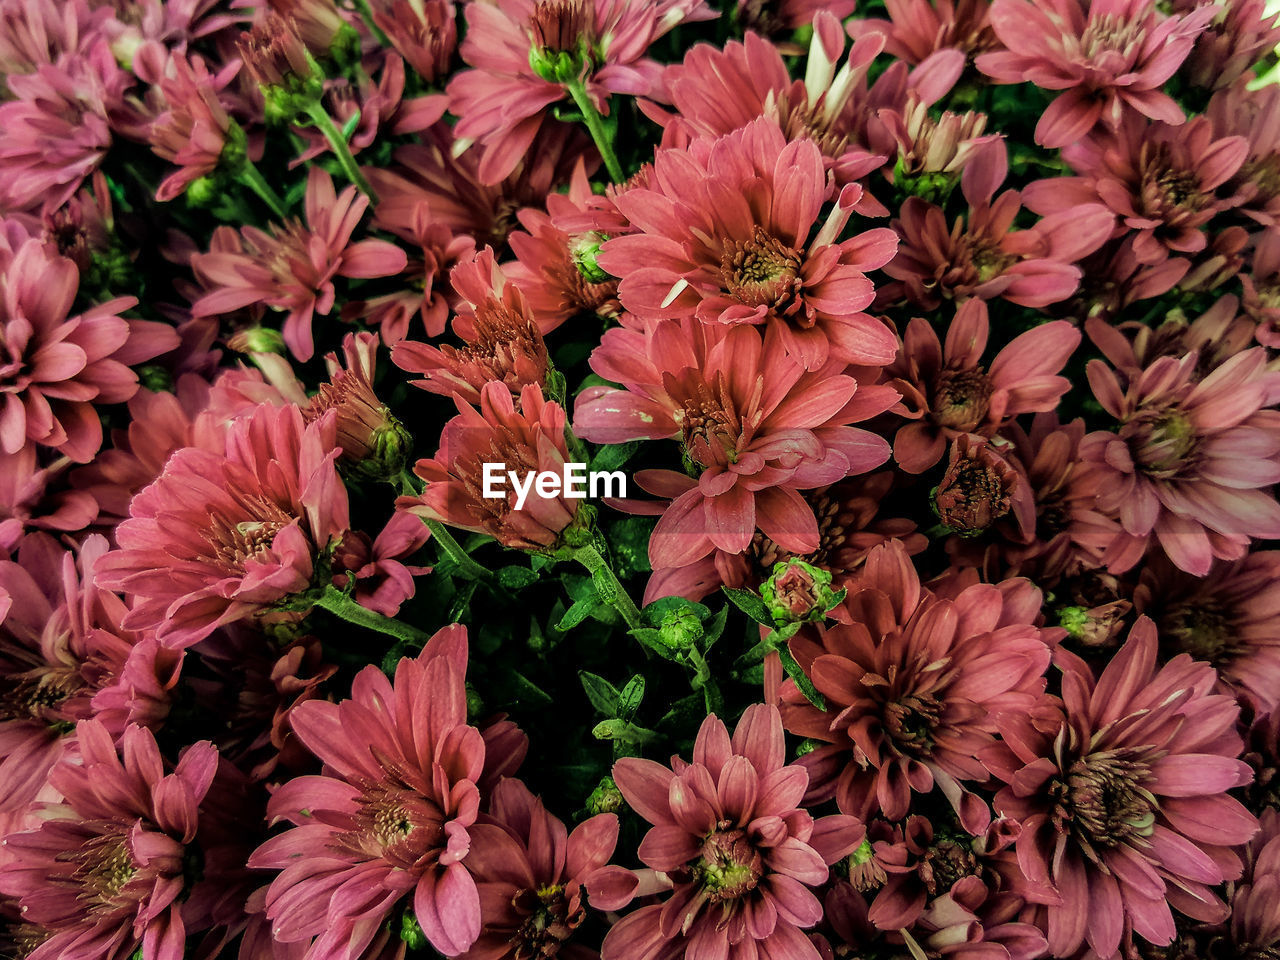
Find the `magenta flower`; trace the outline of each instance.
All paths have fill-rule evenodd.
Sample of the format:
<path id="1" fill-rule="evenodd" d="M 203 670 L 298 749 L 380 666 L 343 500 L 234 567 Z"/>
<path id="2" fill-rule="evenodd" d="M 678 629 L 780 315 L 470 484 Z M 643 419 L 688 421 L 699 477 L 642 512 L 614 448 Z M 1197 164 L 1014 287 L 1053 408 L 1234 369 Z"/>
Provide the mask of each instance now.
<path id="1" fill-rule="evenodd" d="M 799 764 L 786 764 L 783 728 L 776 707 L 757 703 L 746 710 L 731 739 L 725 726 L 713 713 L 704 720 L 695 743 L 692 764 L 673 756 L 671 768 L 640 758 L 623 758 L 614 765 L 614 779 L 629 805 L 652 825 L 639 847 L 640 860 L 669 878 L 673 892 L 664 903 L 641 907 L 610 927 L 601 950 L 602 960 L 654 960 L 671 957 L 769 956 L 797 960 L 818 960 L 820 954 L 801 930 L 813 926 L 823 914 L 813 890 L 827 881 L 829 865 L 853 851 L 864 838 L 863 825 L 854 817 L 836 814 L 815 820 L 799 806 L 809 778 Z"/>
<path id="2" fill-rule="evenodd" d="M 305 205 L 305 223 L 296 219 L 265 232 L 253 227 L 241 227 L 238 240 L 227 226 L 218 229 L 232 249 L 194 255 L 191 266 L 208 291 L 193 303 L 195 316 L 217 316 L 259 303 L 287 313 L 282 333 L 292 354 L 300 360 L 309 360 L 314 352 L 311 325 L 314 314 L 327 315 L 333 308 L 336 295 L 333 280 L 336 276 L 355 278 L 393 276 L 406 268 L 407 256 L 397 245 L 379 240 L 350 241 L 369 202 L 353 185 L 336 194 L 331 177 L 316 165 L 309 171 Z"/>
<path id="3" fill-rule="evenodd" d="M 888 304 L 903 294 L 910 302 L 933 310 L 943 298 L 962 299 L 973 296 L 985 300 L 1001 297 L 1022 306 L 1041 307 L 1064 300 L 1075 291 L 1083 274 L 1074 263 L 1101 246 L 1110 236 L 1115 217 L 1100 203 L 1087 203 L 1043 219 L 1028 230 L 1012 230 L 1023 200 L 1017 190 L 1007 190 L 995 196 L 1008 171 L 1004 148 L 984 148 L 967 164 L 961 178 L 961 190 L 971 209 L 950 226 L 942 208 L 915 196 L 907 199 L 894 226 L 902 240 L 896 256 L 883 269 L 901 285 L 880 290 L 878 300 Z"/>
<path id="4" fill-rule="evenodd" d="M 662 97 L 661 66 L 645 55 L 650 45 L 679 24 L 715 18 L 716 13 L 702 0 L 564 0 L 560 2 L 520 0 L 472 1 L 466 4 L 467 31 L 459 52 L 471 69 L 458 72 L 448 86 L 452 112 L 459 116 L 458 136 L 476 141 L 485 149 L 479 170 L 481 183 L 493 184 L 508 176 L 523 159 L 548 116 L 550 106 L 569 97 L 564 84 L 581 81 L 595 110 L 608 116 L 612 94 Z"/>
<path id="5" fill-rule="evenodd" d="M 178 336 L 164 323 L 127 320 L 118 315 L 137 302 L 124 296 L 96 306 L 76 316 L 68 316 L 78 291 L 78 272 L 73 262 L 60 256 L 50 246 L 35 239 L 12 240 L 0 240 L 0 337 L 4 362 L 0 372 L 0 450 L 15 455 L 29 442 L 51 447 L 75 461 L 89 462 L 102 446 L 102 428 L 96 405 L 126 402 L 138 390 L 137 378 L 128 365 L 141 363 L 178 346 Z"/>
<path id="6" fill-rule="evenodd" d="M 1006 711 L 997 718 L 1003 742 L 982 752 L 983 762 L 1006 786 L 994 798 L 997 811 L 1022 822 L 1016 850 L 1022 870 L 1031 882 L 1052 884 L 1055 895 L 1045 898 L 1049 951 L 1054 956 L 1071 956 L 1088 944 L 1099 957 L 1114 957 L 1126 927 L 1155 946 L 1169 944 L 1175 935 L 1173 909 L 1205 923 L 1225 919 L 1226 908 L 1212 888 L 1241 875 L 1240 859 L 1230 848 L 1247 841 L 1257 831 L 1257 819 L 1225 791 L 1250 782 L 1250 768 L 1237 758 L 1242 746 L 1235 727 L 1238 710 L 1231 698 L 1213 693 L 1217 681 L 1212 667 L 1184 655 L 1157 669 L 1157 635 L 1151 620 L 1140 617 L 1123 647 L 1097 678 L 1083 661 L 1061 649 L 1054 658 L 1063 673 L 1062 701 L 1053 718 L 1033 718 L 1024 711 Z"/>
<path id="7" fill-rule="evenodd" d="M 1160 89 L 1189 55 L 1197 38 L 1218 11 L 1205 5 L 1184 16 L 1165 16 L 1146 0 L 1103 0 L 1084 7 L 1076 0 L 1049 0 L 1040 4 L 1021 0 L 995 0 L 990 11 L 990 25 L 1006 49 L 983 54 L 976 59 L 978 68 L 1001 84 L 1030 82 L 1046 90 L 1063 91 L 1048 107 L 1036 126 L 1035 142 L 1050 148 L 1062 147 L 1084 137 L 1099 121 L 1114 130 L 1129 111 L 1172 124 L 1184 123 L 1185 116 L 1174 100 Z"/>
<path id="8" fill-rule="evenodd" d="M 890 230 L 875 229 L 838 242 L 861 190 L 855 185 L 846 186 L 817 233 L 812 233 L 831 194 L 820 150 L 809 139 L 788 143 L 776 123 L 762 119 L 718 140 L 700 139 L 685 150 L 659 150 L 649 185 L 625 191 L 614 198 L 619 209 L 640 232 L 610 240 L 601 250 L 597 263 L 606 271 L 620 278 L 619 297 L 624 307 L 645 320 L 688 319 L 731 324 L 764 324 L 777 329 L 780 346 L 810 370 L 821 367 L 831 357 L 845 363 L 882 365 L 891 361 L 895 352 L 894 336 L 882 322 L 862 312 L 874 299 L 873 285 L 864 272 L 885 265 L 898 246 Z"/>
<path id="9" fill-rule="evenodd" d="M 1023 194 L 1027 207 L 1045 216 L 1068 214 L 1086 205 L 1103 204 L 1119 219 L 1113 235 L 1132 232 L 1132 250 L 1141 264 L 1154 264 L 1176 254 L 1198 254 L 1208 243 L 1203 228 L 1216 214 L 1239 203 L 1239 197 L 1218 195 L 1218 189 L 1235 175 L 1248 154 L 1248 144 L 1242 136 L 1217 138 L 1208 119 L 1198 117 L 1183 125 L 1175 126 L 1132 118 L 1105 136 L 1090 137 L 1062 151 L 1065 159 L 1081 176 L 1043 180 L 1030 185 Z"/>
<path id="10" fill-rule="evenodd" d="M 482 814 L 470 829 L 472 847 L 464 864 L 477 881 L 483 924 L 482 933 L 462 960 L 522 960 L 527 957 L 598 958 L 587 946 L 569 941 L 577 927 L 586 919 L 588 906 L 599 911 L 622 909 L 630 900 L 639 882 L 635 872 L 607 864 L 616 846 L 619 826 L 616 815 L 603 812 L 579 824 L 571 834 L 518 779 L 505 779 L 496 786 L 490 798 L 488 814 Z"/>
<path id="11" fill-rule="evenodd" d="M 169 774 L 151 732 L 133 725 L 124 732 L 121 754 L 100 722 L 91 718 L 76 725 L 81 761 L 61 763 L 51 774 L 51 783 L 64 797 L 63 805 L 48 805 L 38 828 L 5 836 L 6 859 L 0 866 L 0 890 L 18 899 L 24 921 L 36 926 L 36 945 L 27 960 L 127 960 L 137 952 L 146 960 L 181 960 L 189 943 L 198 945 L 198 934 L 217 925 L 230 926 L 233 934 L 243 923 L 243 898 L 238 905 L 227 895 L 243 884 L 244 862 L 234 834 L 208 829 L 204 820 L 211 810 L 239 810 L 240 802 L 226 793 L 236 787 L 216 783 L 220 761 L 216 750 L 205 740 L 187 747 Z M 196 881 L 184 869 L 193 857 L 202 857 L 202 878 Z"/>
<path id="12" fill-rule="evenodd" d="M 465 677 L 468 653 L 465 627 L 454 625 L 435 633 L 417 658 L 399 660 L 393 683 L 375 666 L 367 666 L 354 680 L 351 698 L 338 704 L 313 699 L 298 705 L 292 712 L 293 731 L 325 765 L 320 775 L 295 778 L 274 791 L 267 816 L 292 826 L 258 848 L 248 860 L 251 868 L 280 870 L 268 889 L 266 908 L 274 938 L 285 944 L 311 942 L 306 957 L 322 960 L 361 955 L 397 904 L 410 897 L 413 912 L 433 947 L 451 958 L 467 951 L 481 933 L 481 905 L 476 883 L 464 864 L 473 845 L 469 830 L 476 821 L 480 799 L 477 785 L 485 765 L 485 743 L 479 731 L 467 724 Z"/>
<path id="13" fill-rule="evenodd" d="M 0 550 L 11 552 L 28 531 L 41 530 L 61 532 L 79 532 L 90 526 L 100 513 L 93 494 L 83 491 L 65 489 L 65 476 L 71 461 L 63 455 L 42 466 L 41 448 L 31 443 L 13 454 L 0 453 Z"/>
<path id="14" fill-rule="evenodd" d="M 1258 347 L 1238 353 L 1203 377 L 1198 374 L 1196 351 L 1181 357 L 1161 356 L 1141 367 L 1123 337 L 1097 325 L 1091 333 L 1120 369 L 1112 370 L 1101 360 L 1090 361 L 1088 375 L 1095 397 L 1119 425 L 1117 432 L 1097 431 L 1082 440 L 1081 455 L 1100 475 L 1098 509 L 1119 521 L 1122 529 L 1112 541 L 1105 559 L 1114 572 L 1126 570 L 1140 559 L 1153 535 L 1176 566 L 1197 576 L 1207 573 L 1214 558 L 1234 560 L 1244 556 L 1251 539 L 1280 537 L 1280 506 L 1265 489 L 1280 479 L 1280 414 L 1266 409 L 1280 400 L 1280 374 L 1267 369 L 1266 349 Z"/>
<path id="15" fill-rule="evenodd" d="M 1231 897 L 1231 939 L 1238 956 L 1265 956 L 1265 952 L 1280 949 L 1280 811 L 1268 806 L 1260 815 L 1260 830 L 1247 847 L 1245 876 L 1234 887 Z"/>
<path id="16" fill-rule="evenodd" d="M 706 324 L 690 319 L 649 324 L 644 332 L 623 328 L 608 331 L 590 360 L 596 373 L 625 385 L 625 390 L 594 386 L 580 393 L 575 413 L 575 432 L 593 442 L 616 443 L 643 438 L 680 438 L 685 456 L 698 471 L 697 479 L 670 471 L 643 471 L 636 480 L 652 494 L 673 500 L 650 539 L 649 552 L 655 567 L 685 566 L 718 549 L 737 554 L 746 549 L 757 528 L 781 547 L 803 554 L 818 548 L 817 521 L 797 490 L 823 486 L 881 465 L 889 451 L 882 438 L 848 425 L 886 411 L 897 397 L 890 388 L 859 384 L 833 356 L 820 368 L 806 371 L 779 347 L 782 335 L 776 325 L 761 331 L 749 325 Z"/>
<path id="17" fill-rule="evenodd" d="M 948 441 L 968 432 L 991 436 L 1000 426 L 1021 413 L 1052 411 L 1071 383 L 1059 373 L 1081 340 L 1079 331 L 1066 321 L 1049 321 L 1012 339 L 991 361 L 989 371 L 980 364 L 989 336 L 988 308 L 983 300 L 971 298 L 959 306 L 947 330 L 945 350 L 929 321 L 917 317 L 909 323 L 898 358 L 886 371 L 903 397 L 903 408 L 913 421 L 899 428 L 894 440 L 894 457 L 907 473 L 921 473 L 941 460 Z"/>
<path id="18" fill-rule="evenodd" d="M 458 399 L 459 415 L 446 424 L 440 435 L 440 448 L 433 460 L 419 460 L 414 472 L 427 483 L 420 497 L 401 496 L 396 507 L 421 517 L 492 536 L 504 546 L 532 550 L 554 547 L 576 519 L 581 498 L 567 497 L 563 489 L 545 496 L 534 486 L 527 488 L 527 498 L 517 510 L 519 497 L 505 473 L 514 471 L 522 481 L 534 472 L 564 473 L 564 464 L 571 459 L 565 439 L 566 415 L 557 403 L 545 400 L 538 384 L 525 385 L 516 398 L 503 382 L 494 381 L 482 388 L 478 410 Z M 501 497 L 485 497 L 484 463 L 503 463 Z"/>
<path id="19" fill-rule="evenodd" d="M 312 586 L 318 555 L 342 537 L 348 527 L 348 500 L 335 465 L 340 452 L 334 413 L 306 425 L 298 407 L 263 404 L 230 425 L 221 452 L 189 446 L 172 455 L 158 479 L 132 499 L 130 518 L 115 528 L 120 549 L 99 561 L 98 583 L 129 595 L 133 605 L 124 625 L 136 629 L 154 628 L 162 641 L 181 648 L 200 641 L 220 625 L 268 613 L 275 603 Z"/>
<path id="20" fill-rule="evenodd" d="M 150 124 L 148 135 L 154 153 L 180 167 L 162 182 L 156 192 L 156 200 L 169 201 L 182 194 L 192 182 L 214 172 L 228 147 L 243 152 L 248 150 L 247 141 L 220 99 L 220 92 L 230 84 L 241 65 L 233 61 L 217 73 L 211 73 L 204 61 L 196 55 L 189 59 L 176 53 L 171 56 L 165 75 L 157 83 L 167 108 Z"/>
<path id="21" fill-rule="evenodd" d="M 877 810 L 890 820 L 901 820 L 909 812 L 912 793 L 927 793 L 937 787 L 972 834 L 985 830 L 991 815 L 984 802 L 964 784 L 989 779 L 974 754 L 994 742 L 995 718 L 1003 710 L 1028 712 L 1043 695 L 1051 646 L 1063 633 L 1033 626 L 1040 607 L 1040 593 L 1028 581 L 1010 580 L 999 585 L 973 584 L 947 600 L 923 588 L 902 545 L 891 543 L 872 549 L 846 603 L 852 621 L 792 640 L 793 654 L 829 705 L 824 712 L 808 702 L 790 680 L 784 684 L 783 719 L 789 731 L 824 743 L 799 761 L 810 771 L 809 801 L 835 798 L 842 811 L 866 819 Z"/>

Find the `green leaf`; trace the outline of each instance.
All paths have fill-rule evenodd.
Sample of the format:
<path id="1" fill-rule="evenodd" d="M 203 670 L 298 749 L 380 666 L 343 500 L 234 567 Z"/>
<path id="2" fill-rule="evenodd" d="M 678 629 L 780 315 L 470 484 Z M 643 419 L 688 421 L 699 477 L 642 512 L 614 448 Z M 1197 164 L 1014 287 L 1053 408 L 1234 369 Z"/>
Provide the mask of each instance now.
<path id="1" fill-rule="evenodd" d="M 660 598 L 645 606 L 642 612 L 647 621 L 656 626 L 660 625 L 663 617 L 668 613 L 689 610 L 696 614 L 699 621 L 703 621 L 710 616 L 710 609 L 704 605 L 681 597 L 672 596 Z"/>
<path id="2" fill-rule="evenodd" d="M 706 625 L 701 645 L 704 653 L 710 650 L 712 646 L 722 635 L 726 625 L 729 609 L 727 605 L 721 608 L 711 622 Z"/>
<path id="3" fill-rule="evenodd" d="M 517 695 L 524 703 L 531 705 L 549 705 L 553 703 L 552 697 L 526 677 L 516 671 L 509 672 Z"/>
<path id="4" fill-rule="evenodd" d="M 772 626 L 774 621 L 766 605 L 760 596 L 753 591 L 725 586 L 722 590 L 731 602 L 756 622 Z"/>
<path id="5" fill-rule="evenodd" d="M 512 565 L 500 568 L 497 572 L 498 580 L 501 586 L 509 590 L 518 590 L 530 585 L 538 580 L 538 575 L 533 570 L 520 566 Z"/>
<path id="6" fill-rule="evenodd" d="M 812 704 L 822 710 L 826 709 L 825 699 L 816 689 L 808 677 L 794 659 L 787 647 L 783 645 L 777 649 L 784 669 L 789 677 L 795 682 L 797 687 Z"/>
<path id="7" fill-rule="evenodd" d="M 639 442 L 632 441 L 627 443 L 606 445 L 599 448 L 590 465 L 590 471 L 610 471 L 618 469 L 626 463 L 635 453 L 639 448 Z"/>
<path id="8" fill-rule="evenodd" d="M 629 632 L 643 645 L 666 660 L 676 660 L 674 653 L 661 640 L 659 630 L 652 628 L 638 628 Z"/>
<path id="9" fill-rule="evenodd" d="M 584 670 L 579 670 L 579 677 L 588 699 L 596 710 L 607 717 L 617 717 L 620 713 L 621 696 L 615 687 L 608 681 L 603 678 Z"/>
<path id="10" fill-rule="evenodd" d="M 557 631 L 565 632 L 580 624 L 590 616 L 600 605 L 599 599 L 593 598 L 575 601 L 569 608 L 556 626 Z"/>
<path id="11" fill-rule="evenodd" d="M 629 721 L 633 718 L 641 703 L 645 692 L 645 678 L 637 673 L 624 687 L 619 696 L 619 703 L 616 712 L 616 716 Z"/>

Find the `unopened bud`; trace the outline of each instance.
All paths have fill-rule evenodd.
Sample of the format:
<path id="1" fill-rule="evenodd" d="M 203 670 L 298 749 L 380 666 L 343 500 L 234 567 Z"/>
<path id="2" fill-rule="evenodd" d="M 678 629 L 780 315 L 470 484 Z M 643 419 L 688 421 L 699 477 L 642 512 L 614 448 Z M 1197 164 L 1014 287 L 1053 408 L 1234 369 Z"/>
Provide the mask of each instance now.
<path id="1" fill-rule="evenodd" d="M 570 243 L 570 253 L 574 264 L 584 279 L 591 283 L 603 283 L 610 279 L 610 275 L 598 265 L 597 258 L 602 244 L 610 238 L 605 234 L 595 231 L 573 238 Z"/>
<path id="2" fill-rule="evenodd" d="M 760 588 L 761 595 L 775 623 L 803 622 L 821 619 L 835 602 L 835 591 L 831 589 L 832 576 L 830 572 L 799 559 L 792 559 L 775 564 L 772 575 Z"/>
<path id="3" fill-rule="evenodd" d="M 690 649 L 704 634 L 703 626 L 694 610 L 686 608 L 670 610 L 662 616 L 658 628 L 660 642 L 670 650 L 680 652 Z"/>
<path id="4" fill-rule="evenodd" d="M 624 800 L 613 779 L 607 776 L 603 777 L 586 801 L 586 810 L 592 815 L 603 813 L 615 813 L 623 807 Z"/>

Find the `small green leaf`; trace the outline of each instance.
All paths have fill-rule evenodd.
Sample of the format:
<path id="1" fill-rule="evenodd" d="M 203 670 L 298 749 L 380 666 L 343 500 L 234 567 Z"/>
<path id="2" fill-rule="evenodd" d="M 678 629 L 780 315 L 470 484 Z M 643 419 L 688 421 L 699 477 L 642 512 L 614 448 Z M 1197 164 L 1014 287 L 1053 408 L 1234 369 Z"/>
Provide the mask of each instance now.
<path id="1" fill-rule="evenodd" d="M 526 703 L 536 705 L 550 705 L 553 701 L 549 695 L 530 680 L 518 672 L 512 670 L 510 674 L 518 696 Z"/>
<path id="2" fill-rule="evenodd" d="M 621 696 L 615 687 L 608 681 L 601 677 L 583 670 L 579 670 L 579 677 L 588 699 L 596 710 L 607 717 L 615 717 L 620 715 Z"/>
<path id="3" fill-rule="evenodd" d="M 501 568 L 497 571 L 498 580 L 501 586 L 509 590 L 518 590 L 530 585 L 538 580 L 538 575 L 533 570 L 520 566 L 512 565 Z"/>
<path id="4" fill-rule="evenodd" d="M 575 601 L 569 608 L 556 626 L 557 631 L 566 632 L 586 620 L 600 605 L 599 599 L 593 598 Z"/>
<path id="5" fill-rule="evenodd" d="M 592 733 L 597 739 L 618 741 L 634 744 L 641 744 L 656 739 L 657 735 L 654 731 L 641 727 L 619 718 L 613 718 L 601 722 L 593 728 Z"/>
<path id="6" fill-rule="evenodd" d="M 625 443 L 605 445 L 600 448 L 590 463 L 590 471 L 610 471 L 619 469 L 632 457 L 639 448 L 639 443 L 633 441 Z"/>
<path id="7" fill-rule="evenodd" d="M 704 652 L 709 651 L 712 646 L 722 635 L 726 625 L 729 609 L 727 605 L 721 608 L 711 622 L 706 625 L 701 645 Z"/>
<path id="8" fill-rule="evenodd" d="M 826 710 L 826 701 L 813 685 L 811 681 L 795 660 L 786 646 L 782 645 L 777 649 L 784 669 L 789 677 L 795 682 L 797 687 L 812 704 L 821 710 Z"/>
<path id="9" fill-rule="evenodd" d="M 624 687 L 619 696 L 619 703 L 616 712 L 616 716 L 629 721 L 633 718 L 641 703 L 645 692 L 645 678 L 637 673 Z"/>
<path id="10" fill-rule="evenodd" d="M 753 591 L 725 586 L 722 590 L 731 602 L 756 622 L 767 625 L 772 626 L 774 621 L 763 599 Z"/>

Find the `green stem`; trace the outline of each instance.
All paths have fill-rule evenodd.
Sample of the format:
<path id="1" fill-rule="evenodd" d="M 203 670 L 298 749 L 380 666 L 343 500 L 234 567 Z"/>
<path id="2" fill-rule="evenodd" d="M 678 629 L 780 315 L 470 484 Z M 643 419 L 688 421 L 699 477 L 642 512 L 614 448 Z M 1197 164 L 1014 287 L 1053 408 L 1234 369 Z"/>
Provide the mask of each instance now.
<path id="1" fill-rule="evenodd" d="M 243 165 L 236 175 L 237 181 L 248 187 L 260 198 L 264 201 L 278 219 L 282 220 L 286 218 L 287 214 L 284 204 L 274 189 L 270 186 L 251 160 L 246 159 Z"/>
<path id="2" fill-rule="evenodd" d="M 565 84 L 566 89 L 581 113 L 584 121 L 606 166 L 611 180 L 615 183 L 621 184 L 625 179 L 620 163 L 613 149 L 612 136 L 606 128 L 602 116 L 596 111 L 580 79 Z"/>
<path id="3" fill-rule="evenodd" d="M 597 586 L 597 591 L 602 593 L 602 599 L 610 603 L 621 616 L 631 630 L 641 629 L 646 626 L 638 609 L 605 559 L 595 547 L 590 544 L 573 549 L 573 557 L 588 570 Z"/>
<path id="4" fill-rule="evenodd" d="M 390 48 L 392 44 L 387 34 L 376 25 L 371 8 L 367 0 L 353 0 L 353 4 L 359 13 L 363 21 L 379 44 L 385 48 Z"/>
<path id="5" fill-rule="evenodd" d="M 410 625 L 367 609 L 335 587 L 329 586 L 320 596 L 317 602 L 318 606 L 349 622 L 365 628 L 391 636 L 404 643 L 421 647 L 430 638 L 428 634 Z"/>
<path id="6" fill-rule="evenodd" d="M 313 101 L 306 109 L 306 115 L 325 137 L 337 159 L 347 179 L 369 198 L 372 204 L 376 204 L 379 198 L 360 170 L 345 139 L 319 101 Z"/>
<path id="7" fill-rule="evenodd" d="M 454 562 L 460 572 L 469 579 L 490 582 L 494 579 L 492 573 L 473 559 L 442 523 L 431 519 L 423 519 L 430 530 L 433 538 L 450 560 Z"/>

